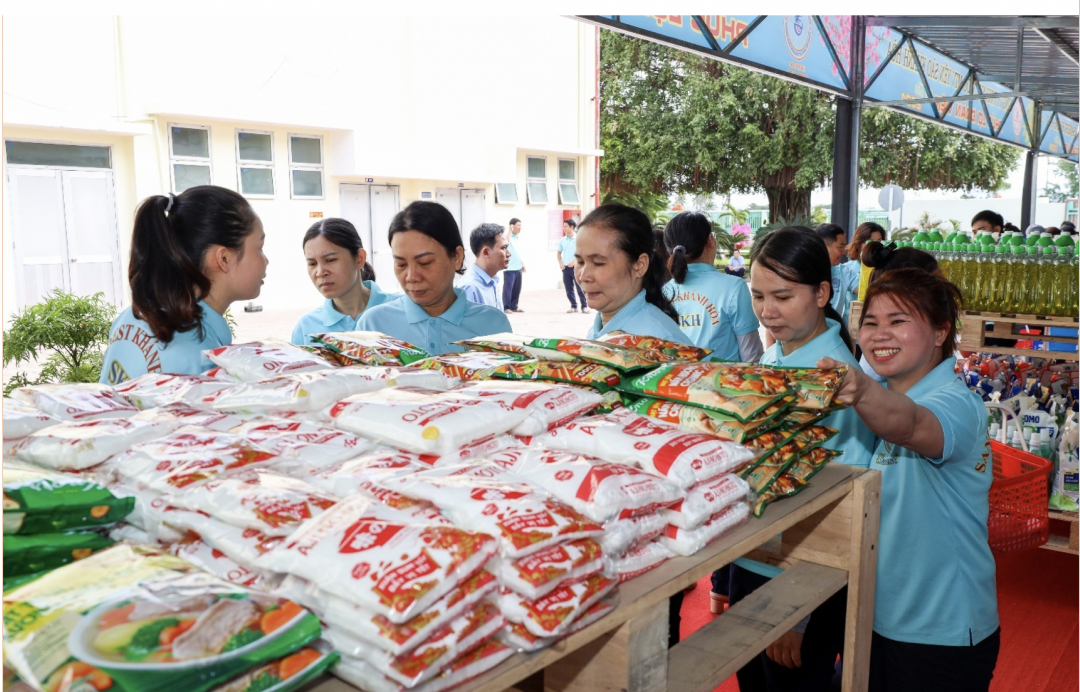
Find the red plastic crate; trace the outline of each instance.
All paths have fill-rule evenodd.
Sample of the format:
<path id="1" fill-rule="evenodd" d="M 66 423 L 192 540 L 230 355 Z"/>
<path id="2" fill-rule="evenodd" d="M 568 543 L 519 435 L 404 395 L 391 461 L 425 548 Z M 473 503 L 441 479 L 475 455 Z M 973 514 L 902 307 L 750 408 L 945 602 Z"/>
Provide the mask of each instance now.
<path id="1" fill-rule="evenodd" d="M 991 443 L 994 479 L 989 492 L 989 543 L 993 553 L 998 554 L 1035 548 L 1046 543 L 1049 537 L 1048 496 L 1048 486 L 1047 475 L 1052 471 L 1052 465 L 1049 461 L 1029 452 L 1013 448 L 994 440 Z"/>

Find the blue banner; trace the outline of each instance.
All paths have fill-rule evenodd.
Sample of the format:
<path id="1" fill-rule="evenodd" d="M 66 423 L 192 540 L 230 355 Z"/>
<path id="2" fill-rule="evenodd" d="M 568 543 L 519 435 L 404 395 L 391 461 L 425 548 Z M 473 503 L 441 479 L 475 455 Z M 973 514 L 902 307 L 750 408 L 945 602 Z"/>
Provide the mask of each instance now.
<path id="1" fill-rule="evenodd" d="M 822 33 L 817 27 L 813 17 L 808 15 L 788 15 L 784 16 L 770 15 L 748 35 L 749 41 L 741 44 L 731 51 L 731 55 L 746 61 L 770 67 L 776 70 L 845 90 L 847 86 L 840 74 L 838 66 L 833 60 Z"/>
<path id="2" fill-rule="evenodd" d="M 621 15 L 619 19 L 621 23 L 670 38 L 711 50 L 711 45 L 697 27 L 691 15 Z"/>
<path id="3" fill-rule="evenodd" d="M 705 22 L 707 28 L 722 49 L 727 49 L 737 37 L 743 34 L 752 22 L 756 19 L 758 15 L 703 15 L 702 18 Z M 740 41 L 745 45 L 749 45 L 749 36 Z"/>
<path id="4" fill-rule="evenodd" d="M 1040 144 L 1040 150 L 1045 153 L 1059 155 L 1064 155 L 1066 152 L 1066 145 L 1063 140 L 1057 117 L 1055 113 L 1051 111 L 1043 110 L 1041 117 L 1046 129 Z"/>
<path id="5" fill-rule="evenodd" d="M 1080 142 L 1077 141 L 1077 134 L 1080 129 L 1080 124 L 1076 121 L 1059 114 L 1059 118 L 1062 136 L 1063 135 L 1067 154 L 1072 160 L 1076 161 L 1080 152 Z"/>

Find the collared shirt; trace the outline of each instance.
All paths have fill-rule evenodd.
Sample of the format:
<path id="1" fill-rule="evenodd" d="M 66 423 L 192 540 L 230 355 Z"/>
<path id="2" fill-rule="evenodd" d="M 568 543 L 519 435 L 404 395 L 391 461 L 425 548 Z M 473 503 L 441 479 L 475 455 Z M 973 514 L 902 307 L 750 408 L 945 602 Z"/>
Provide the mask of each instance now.
<path id="1" fill-rule="evenodd" d="M 844 320 L 846 325 L 849 314 L 850 294 L 844 288 L 846 271 L 843 269 L 843 265 L 832 266 L 832 297 L 830 301 L 831 305 Z"/>
<path id="2" fill-rule="evenodd" d="M 355 318 L 340 312 L 334 307 L 332 299 L 326 299 L 323 305 L 301 317 L 294 329 L 292 335 L 292 343 L 299 345 L 305 345 L 313 343 L 311 335 L 321 333 L 355 331 L 360 317 L 363 313 Z M 393 294 L 384 292 L 374 281 L 369 281 L 362 282 L 370 291 L 366 310 L 381 304 L 399 299 L 402 294 Z"/>
<path id="3" fill-rule="evenodd" d="M 509 237 L 510 260 L 506 271 L 521 271 L 523 268 L 523 260 L 521 252 L 518 246 L 518 240 L 519 236 L 511 233 Z"/>
<path id="4" fill-rule="evenodd" d="M 672 318 L 646 300 L 645 291 L 641 291 L 625 305 L 604 325 L 599 311 L 596 312 L 593 324 L 587 335 L 587 339 L 595 339 L 612 331 L 622 331 L 634 335 L 649 336 L 679 343 L 688 343 L 687 338 Z"/>
<path id="5" fill-rule="evenodd" d="M 745 267 L 745 260 L 740 256 L 732 256 L 729 260 L 728 266 L 733 269 L 737 269 Z"/>
<path id="6" fill-rule="evenodd" d="M 558 246 L 558 250 L 561 255 L 561 261 L 564 266 L 569 266 L 574 263 L 576 250 L 576 237 L 568 237 L 564 235 L 560 240 Z"/>
<path id="7" fill-rule="evenodd" d="M 504 312 L 492 307 L 474 303 L 466 299 L 461 289 L 454 289 L 457 298 L 447 311 L 437 317 L 431 317 L 422 308 L 406 295 L 397 300 L 369 309 L 362 314 L 356 328 L 362 331 L 377 331 L 407 342 L 434 355 L 450 352 L 459 352 L 464 349 L 453 342 L 470 338 L 513 331 L 509 321 Z"/>
<path id="8" fill-rule="evenodd" d="M 874 621 L 874 631 L 890 639 L 917 644 L 971 646 L 991 635 L 999 625 L 995 584 L 996 564 L 988 544 L 988 495 L 993 476 L 985 408 L 980 398 L 966 387 L 954 373 L 955 359 L 947 358 L 905 393 L 913 402 L 931 411 L 942 427 L 944 442 L 941 458 L 932 459 L 880 440 L 869 467 L 882 473 L 882 487 Z"/>
<path id="9" fill-rule="evenodd" d="M 847 292 L 847 298 L 849 302 L 857 300 L 858 290 L 863 266 L 859 260 L 851 260 L 846 263 L 839 265 L 841 282 L 841 289 Z"/>
<path id="10" fill-rule="evenodd" d="M 110 328 L 110 343 L 104 356 L 104 364 L 99 383 L 116 385 L 148 373 L 199 375 L 214 367 L 213 363 L 203 355 L 203 351 L 231 344 L 233 339 L 231 330 L 224 317 L 204 302 L 200 300 L 202 335 L 199 328 L 176 333 L 167 345 L 159 341 L 145 321 L 134 317 L 132 308 L 125 309 L 115 320 Z"/>
<path id="11" fill-rule="evenodd" d="M 477 265 L 474 264 L 468 267 L 459 288 L 463 290 L 466 298 L 471 302 L 490 306 L 503 311 L 503 306 L 498 276 L 492 277 Z"/>
<path id="12" fill-rule="evenodd" d="M 679 314 L 679 326 L 687 343 L 714 351 L 712 357 L 735 361 L 739 360 L 739 345 L 736 337 L 757 331 L 759 323 L 753 311 L 750 291 L 743 280 L 720 272 L 714 266 L 704 263 L 692 263 L 687 266 L 685 282 L 680 284 L 672 280 L 665 285 L 664 292 L 672 301 Z"/>

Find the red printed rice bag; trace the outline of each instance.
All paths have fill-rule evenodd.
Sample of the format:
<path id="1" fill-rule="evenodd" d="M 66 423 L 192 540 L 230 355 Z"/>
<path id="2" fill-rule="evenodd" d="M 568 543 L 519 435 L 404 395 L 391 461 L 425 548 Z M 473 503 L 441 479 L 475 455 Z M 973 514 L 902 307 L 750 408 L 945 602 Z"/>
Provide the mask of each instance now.
<path id="1" fill-rule="evenodd" d="M 596 522 L 605 522 L 617 517 L 623 518 L 654 512 L 682 498 L 684 493 L 680 488 L 661 477 L 624 464 L 614 464 L 584 455 L 547 450 L 542 448 L 517 448 L 491 455 L 488 460 L 512 471 L 532 484 L 541 488 Z"/>
<path id="2" fill-rule="evenodd" d="M 426 467 L 418 462 L 418 455 L 389 449 L 378 449 L 342 462 L 336 463 L 300 476 L 304 480 L 323 491 L 342 498 L 363 494 L 393 508 L 403 510 L 414 507 L 431 506 L 429 502 L 405 496 L 380 484 L 380 481 L 421 471 Z"/>
<path id="3" fill-rule="evenodd" d="M 513 650 L 496 639 L 491 638 L 458 658 L 435 678 L 411 688 L 407 688 L 384 676 L 380 675 L 376 669 L 361 659 L 345 657 L 330 671 L 336 676 L 369 692 L 441 692 L 456 687 L 477 677 L 496 667 L 512 655 Z"/>
<path id="4" fill-rule="evenodd" d="M 420 453 L 449 454 L 455 450 L 490 436 L 504 433 L 520 423 L 528 416 L 528 409 L 506 407 L 499 401 L 488 400 L 456 391 L 442 392 L 402 387 L 393 387 L 376 392 L 350 397 L 334 405 L 330 411 L 335 427 L 379 441 L 388 445 Z"/>
<path id="5" fill-rule="evenodd" d="M 699 485 L 686 492 L 686 497 L 660 512 L 670 525 L 686 529 L 693 529 L 699 527 L 714 515 L 730 504 L 747 500 L 752 495 L 749 485 L 735 474 L 727 474 L 716 479 Z"/>
<path id="6" fill-rule="evenodd" d="M 427 470 L 407 476 L 386 480 L 383 484 L 406 495 L 426 500 L 440 509 L 454 524 L 498 537 L 501 555 L 514 560 L 556 544 L 597 535 L 603 528 L 566 505 L 548 497 L 547 493 L 535 489 L 519 477 L 489 462 L 481 461 Z"/>
<path id="7" fill-rule="evenodd" d="M 37 431 L 60 422 L 57 418 L 43 412 L 34 407 L 22 402 L 8 397 L 3 397 L 3 439 L 7 440 L 25 437 Z"/>
<path id="8" fill-rule="evenodd" d="M 375 443 L 343 431 L 304 422 L 266 419 L 248 422 L 234 428 L 232 432 L 283 458 L 293 458 L 299 460 L 306 466 L 318 468 L 353 458 L 374 448 Z"/>
<path id="9" fill-rule="evenodd" d="M 615 587 L 616 580 L 601 575 L 596 575 L 586 580 L 563 585 L 559 588 L 540 599 L 529 600 L 505 588 L 501 590 L 498 600 L 499 607 L 508 621 L 521 624 L 532 634 L 539 637 L 557 637 L 565 633 L 576 618 L 601 599 Z"/>
<path id="10" fill-rule="evenodd" d="M 659 540 L 666 547 L 677 555 L 685 557 L 695 554 L 717 538 L 745 522 L 750 516 L 750 506 L 745 502 L 738 502 L 723 509 L 698 528 L 689 530 L 669 525 Z"/>
<path id="11" fill-rule="evenodd" d="M 223 391 L 206 403 L 218 410 L 253 412 L 304 412 L 321 410 L 352 395 L 376 391 L 394 383 L 398 371 L 392 368 L 358 366 L 354 367 L 277 375 L 257 381 L 245 383 Z"/>
<path id="12" fill-rule="evenodd" d="M 163 520 L 168 527 L 182 530 L 197 536 L 212 548 L 221 552 L 242 566 L 253 571 L 267 573 L 255 566 L 259 558 L 285 541 L 285 536 L 267 536 L 256 529 L 238 527 L 210 516 L 204 512 L 184 510 L 169 505 L 163 512 Z"/>
<path id="13" fill-rule="evenodd" d="M 552 645 L 560 639 L 565 638 L 603 618 L 616 608 L 616 598 L 602 600 L 594 604 L 575 620 L 561 637 L 538 637 L 532 634 L 524 625 L 517 623 L 508 623 L 502 632 L 498 635 L 500 640 L 509 646 L 523 652 L 534 652 Z"/>
<path id="14" fill-rule="evenodd" d="M 115 390 L 132 404 L 140 410 L 144 410 L 175 402 L 181 400 L 185 392 L 195 384 L 214 380 L 205 376 L 180 375 L 156 373 L 148 373 L 133 379 L 122 383 L 116 386 Z"/>
<path id="15" fill-rule="evenodd" d="M 233 344 L 215 349 L 204 351 L 204 355 L 216 364 L 224 368 L 229 374 L 243 382 L 253 382 L 277 375 L 292 374 L 334 368 L 332 363 L 288 342 L 277 340 L 267 340 L 240 344 Z"/>
<path id="16" fill-rule="evenodd" d="M 18 459 L 58 470 L 77 471 L 93 467 L 126 450 L 133 445 L 149 441 L 167 435 L 175 429 L 175 425 L 155 423 L 131 419 L 103 419 L 81 422 L 65 422 L 40 430 L 25 438 L 9 451 Z"/>
<path id="17" fill-rule="evenodd" d="M 256 529 L 268 536 L 287 536 L 308 520 L 318 516 L 337 503 L 338 497 L 325 493 L 305 482 L 264 469 L 238 469 L 185 487 L 182 492 L 171 492 L 167 498 L 172 505 L 185 509 L 205 512 L 220 520 L 242 528 Z"/>
<path id="18" fill-rule="evenodd" d="M 613 557 L 620 557 L 637 544 L 649 541 L 661 535 L 667 526 L 667 519 L 658 511 L 658 513 L 622 519 L 614 519 L 604 523 L 604 533 L 597 539 L 605 555 Z"/>
<path id="19" fill-rule="evenodd" d="M 583 418 L 538 437 L 542 445 L 550 448 L 587 454 L 612 462 L 638 465 L 645 470 L 665 478 L 682 488 L 689 488 L 696 484 L 739 469 L 754 457 L 754 453 L 745 447 L 705 434 L 683 432 L 675 426 L 623 409 L 605 415 Z"/>
<path id="20" fill-rule="evenodd" d="M 503 627 L 505 620 L 493 603 L 485 601 L 455 618 L 432 634 L 414 650 L 406 654 L 394 656 L 331 625 L 324 630 L 323 635 L 332 646 L 344 656 L 363 660 L 384 675 L 400 684 L 412 687 L 435 677 L 459 656 L 491 637 Z"/>
<path id="21" fill-rule="evenodd" d="M 657 567 L 669 558 L 674 557 L 674 553 L 663 544 L 651 540 L 639 544 L 628 551 L 625 555 L 614 562 L 614 571 L 617 576 L 619 583 L 625 582 Z"/>
<path id="22" fill-rule="evenodd" d="M 603 554 L 598 543 L 591 539 L 581 539 L 576 541 L 554 545 L 543 550 L 513 561 L 501 560 L 497 572 L 502 585 L 531 600 L 539 599 L 552 591 L 564 582 L 582 580 L 600 572 L 604 566 Z"/>
<path id="23" fill-rule="evenodd" d="M 126 523 L 146 534 L 149 543 L 169 544 L 182 539 L 187 529 L 179 529 L 166 525 L 165 517 L 168 510 L 174 510 L 165 498 L 164 494 L 128 483 L 118 482 L 108 484 L 108 489 L 118 498 L 135 498 L 135 509 L 124 518 Z"/>
<path id="24" fill-rule="evenodd" d="M 99 384 L 79 383 L 81 384 L 45 384 L 21 387 L 13 391 L 10 397 L 41 411 L 55 418 L 66 421 L 82 421 L 117 418 L 128 418 L 138 413 L 138 409 L 131 405 L 110 386 Z"/>
<path id="25" fill-rule="evenodd" d="M 495 552 L 495 540 L 488 535 L 416 520 L 405 514 L 358 496 L 342 501 L 320 516 L 306 523 L 284 543 L 259 558 L 255 566 L 274 571 L 289 573 L 318 583 L 320 589 L 385 616 L 393 622 L 402 624 L 419 614 L 482 567 Z"/>
<path id="26" fill-rule="evenodd" d="M 467 384 L 454 390 L 487 399 L 498 400 L 506 406 L 514 408 L 524 408 L 528 410 L 527 418 L 512 429 L 510 434 L 522 436 L 537 435 L 569 422 L 591 411 L 602 403 L 603 397 L 594 391 L 563 385 L 541 382 L 515 381 L 486 381 Z"/>
<path id="27" fill-rule="evenodd" d="M 441 455 L 431 454 L 420 454 L 416 456 L 420 463 L 432 467 L 439 467 L 458 464 L 476 459 L 485 458 L 497 452 L 519 446 L 518 440 L 510 435 L 494 435 L 469 444 L 445 454 Z"/>
<path id="28" fill-rule="evenodd" d="M 247 422 L 255 420 L 264 420 L 263 416 L 244 414 L 230 414 L 197 407 L 187 402 L 177 402 L 159 407 L 145 410 L 135 415 L 132 419 L 160 423 L 174 423 L 186 426 L 193 426 L 219 432 L 227 432 Z"/>
<path id="29" fill-rule="evenodd" d="M 243 586 L 263 591 L 268 590 L 274 586 L 274 580 L 269 578 L 263 573 L 243 566 L 220 551 L 215 549 L 197 537 L 191 536 L 173 544 L 169 549 L 172 554 L 187 561 L 212 575 Z"/>

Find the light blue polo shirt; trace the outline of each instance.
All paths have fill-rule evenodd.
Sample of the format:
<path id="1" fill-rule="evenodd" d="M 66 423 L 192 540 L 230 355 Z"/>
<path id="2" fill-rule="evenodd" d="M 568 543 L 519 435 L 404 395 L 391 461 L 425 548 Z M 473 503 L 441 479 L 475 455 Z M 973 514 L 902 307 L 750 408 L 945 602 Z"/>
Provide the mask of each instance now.
<path id="1" fill-rule="evenodd" d="M 842 265 L 838 265 L 831 268 L 832 297 L 830 303 L 839 315 L 844 318 L 846 324 L 848 317 L 848 310 L 850 301 L 849 294 L 844 290 L 845 278 L 845 271 Z"/>
<path id="2" fill-rule="evenodd" d="M 503 310 L 502 293 L 498 277 L 492 277 L 474 263 L 468 267 L 459 288 L 463 290 L 466 299 L 472 302 L 493 307 L 499 310 Z"/>
<path id="3" fill-rule="evenodd" d="M 367 310 L 361 315 L 356 327 L 359 331 L 377 331 L 407 342 L 434 355 L 464 350 L 455 341 L 505 332 L 513 332 L 510 322 L 501 310 L 466 300 L 463 290 L 458 287 L 455 291 L 457 298 L 447 311 L 437 317 L 431 317 L 417 304 L 406 295 L 398 299 Z"/>
<path id="4" fill-rule="evenodd" d="M 732 256 L 729 260 L 728 267 L 734 270 L 740 269 L 745 267 L 745 260 L 740 256 Z"/>
<path id="5" fill-rule="evenodd" d="M 213 368 L 214 364 L 203 355 L 203 351 L 231 344 L 233 337 L 229 326 L 224 317 L 203 301 L 199 301 L 201 316 L 202 336 L 197 328 L 184 332 L 175 333 L 171 342 L 163 344 L 156 338 L 146 321 L 135 318 L 131 307 L 124 310 L 115 320 L 110 328 L 109 337 L 110 343 L 105 353 L 103 370 L 98 382 L 105 384 L 116 385 L 148 373 L 199 375 Z"/>
<path id="6" fill-rule="evenodd" d="M 856 260 L 851 260 L 848 262 L 839 266 L 841 282 L 841 289 L 846 291 L 846 296 L 849 304 L 857 299 L 858 290 L 861 277 L 862 265 L 860 261 Z"/>
<path id="7" fill-rule="evenodd" d="M 882 472 L 882 487 L 874 620 L 874 631 L 888 638 L 909 643 L 952 646 L 971 646 L 991 635 L 999 626 L 995 583 L 996 564 L 988 544 L 988 494 L 993 477 L 985 407 L 978 396 L 966 388 L 954 372 L 955 360 L 949 357 L 905 393 L 913 402 L 930 410 L 941 424 L 944 440 L 942 458 L 931 459 L 883 441 L 878 443 L 869 468 Z"/>
<path id="8" fill-rule="evenodd" d="M 363 313 L 355 319 L 348 315 L 340 312 L 334 307 L 332 299 L 326 299 L 322 306 L 302 316 L 295 327 L 292 334 L 292 343 L 298 345 L 307 345 L 313 343 L 311 335 L 320 333 L 356 331 L 358 322 Z M 384 292 L 374 281 L 363 281 L 364 286 L 370 290 L 370 295 L 365 310 L 400 298 L 402 294 L 393 294 Z"/>
<path id="9" fill-rule="evenodd" d="M 571 238 L 564 235 L 560 240 L 558 246 L 558 250 L 561 254 L 561 261 L 564 266 L 568 266 L 575 262 L 576 246 L 576 236 Z"/>
<path id="10" fill-rule="evenodd" d="M 665 294 L 671 299 L 680 317 L 678 325 L 688 343 L 698 347 L 711 349 L 714 357 L 732 361 L 740 360 L 737 336 L 757 331 L 759 323 L 753 311 L 750 291 L 743 280 L 723 273 L 707 263 L 692 263 L 687 266 L 686 281 L 680 285 L 672 279 L 665 286 Z"/>
<path id="11" fill-rule="evenodd" d="M 521 252 L 518 246 L 518 235 L 511 233 L 509 236 L 510 259 L 507 267 L 507 271 L 519 271 L 523 269 L 523 261 Z"/>
<path id="12" fill-rule="evenodd" d="M 657 307 L 646 301 L 645 291 L 641 290 L 636 296 L 619 310 L 606 325 L 602 325 L 601 314 L 597 310 L 593 324 L 587 335 L 587 339 L 596 339 L 605 334 L 615 331 L 621 331 L 634 335 L 655 337 L 678 343 L 689 344 L 687 336 L 679 329 L 677 323 Z"/>

